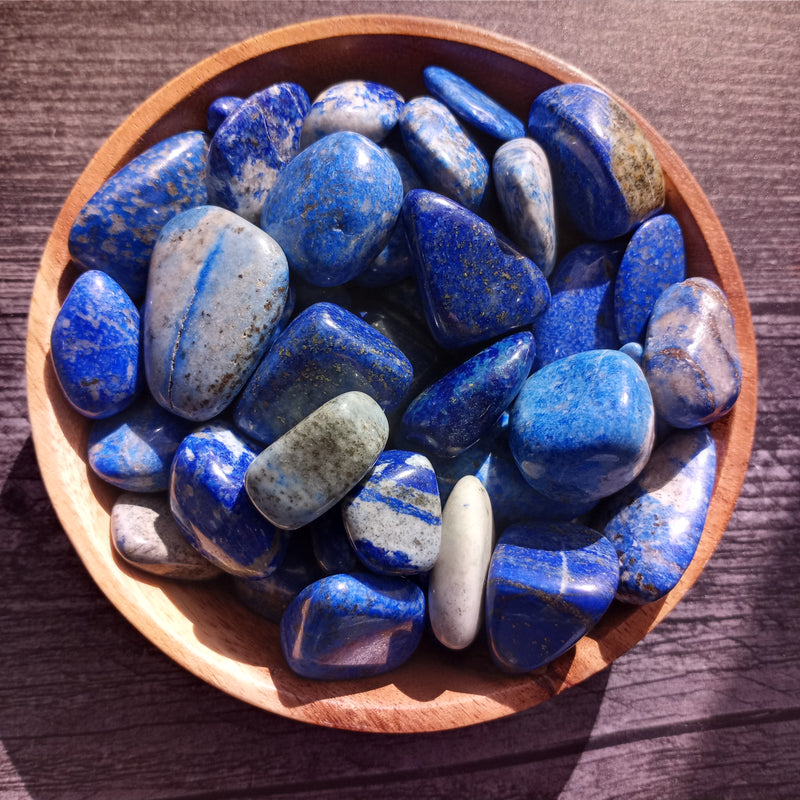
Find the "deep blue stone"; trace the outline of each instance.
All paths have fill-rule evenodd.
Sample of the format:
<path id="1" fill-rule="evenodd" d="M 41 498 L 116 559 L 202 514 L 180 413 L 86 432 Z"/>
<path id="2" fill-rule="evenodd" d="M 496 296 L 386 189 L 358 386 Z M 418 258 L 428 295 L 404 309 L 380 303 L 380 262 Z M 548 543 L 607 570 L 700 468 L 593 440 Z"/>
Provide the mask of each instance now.
<path id="1" fill-rule="evenodd" d="M 304 527 L 310 531 L 312 549 L 319 566 L 326 575 L 358 571 L 364 569 L 352 545 L 343 521 L 340 503 Z"/>
<path id="2" fill-rule="evenodd" d="M 224 120 L 240 106 L 245 99 L 237 96 L 223 96 L 216 99 L 209 105 L 206 118 L 206 126 L 210 134 L 214 135 Z"/>

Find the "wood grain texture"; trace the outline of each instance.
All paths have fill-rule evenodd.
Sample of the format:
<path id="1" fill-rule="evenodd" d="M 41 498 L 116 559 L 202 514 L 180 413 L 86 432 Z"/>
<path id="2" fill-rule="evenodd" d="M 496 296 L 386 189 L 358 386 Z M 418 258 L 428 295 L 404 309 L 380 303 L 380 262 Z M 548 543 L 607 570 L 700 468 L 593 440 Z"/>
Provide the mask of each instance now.
<path id="1" fill-rule="evenodd" d="M 5 190 L 0 197 L 0 397 L 5 444 L 0 453 L 2 506 L 0 638 L 0 796 L 12 798 L 115 797 L 368 797 L 380 790 L 391 796 L 558 797 L 796 797 L 800 779 L 795 753 L 800 740 L 798 613 L 800 606 L 798 534 L 798 365 L 793 353 L 798 321 L 798 105 L 797 12 L 793 4 L 648 3 L 633 14 L 628 3 L 405 3 L 403 11 L 459 19 L 529 42 L 578 65 L 631 102 L 670 142 L 703 186 L 728 235 L 744 276 L 759 347 L 759 421 L 750 471 L 727 532 L 702 578 L 661 626 L 609 670 L 536 709 L 466 730 L 409 737 L 381 737 L 316 729 L 249 708 L 206 686 L 165 658 L 123 620 L 92 583 L 57 524 L 37 473 L 26 420 L 23 369 L 25 322 L 33 278 L 50 228 L 68 191 L 98 146 L 146 96 L 199 58 L 262 30 L 327 14 L 399 10 L 394 3 L 3 3 L 0 49 L 5 134 L 0 162 Z"/>

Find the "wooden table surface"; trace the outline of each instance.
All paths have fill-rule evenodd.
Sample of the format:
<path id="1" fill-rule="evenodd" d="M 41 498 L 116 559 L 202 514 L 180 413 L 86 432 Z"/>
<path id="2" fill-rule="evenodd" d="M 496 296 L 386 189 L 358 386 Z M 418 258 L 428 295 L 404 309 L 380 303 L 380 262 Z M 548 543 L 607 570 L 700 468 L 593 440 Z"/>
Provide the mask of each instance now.
<path id="1" fill-rule="evenodd" d="M 462 2 L 13 2 L 0 0 L 0 425 L 0 795 L 4 800 L 66 798 L 370 798 L 374 796 L 428 798 L 800 798 L 800 540 L 800 364 L 795 350 L 800 322 L 800 44 L 800 5 L 792 3 Z M 259 711 L 214 690 L 173 663 L 127 623 L 93 584 L 60 527 L 40 480 L 27 421 L 23 364 L 27 309 L 34 276 L 51 226 L 68 191 L 101 143 L 142 100 L 181 70 L 223 47 L 259 32 L 305 19 L 367 11 L 453 18 L 525 41 L 573 63 L 627 99 L 662 133 L 698 178 L 726 230 L 741 268 L 752 309 L 759 351 L 759 421 L 747 480 L 725 536 L 709 566 L 678 608 L 640 644 L 595 678 L 537 708 L 472 728 L 414 736 L 361 734 L 317 728 Z"/>

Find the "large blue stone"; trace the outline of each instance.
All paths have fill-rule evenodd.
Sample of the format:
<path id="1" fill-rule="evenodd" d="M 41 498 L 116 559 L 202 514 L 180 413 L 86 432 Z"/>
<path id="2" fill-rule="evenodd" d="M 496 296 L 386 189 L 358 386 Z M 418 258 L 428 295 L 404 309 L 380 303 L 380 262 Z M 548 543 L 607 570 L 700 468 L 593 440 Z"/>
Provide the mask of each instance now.
<path id="1" fill-rule="evenodd" d="M 423 591 L 409 580 L 398 576 L 381 576 L 364 573 L 326 577 L 304 589 L 287 608 L 280 625 L 281 648 L 291 669 L 301 676 L 316 679 L 346 680 L 377 675 L 393 670 L 408 660 L 417 648 L 424 629 L 425 601 Z"/>
<path id="2" fill-rule="evenodd" d="M 157 237 L 165 223 L 177 213 L 208 202 L 205 182 L 208 144 L 205 134 L 193 131 L 175 135 L 146 150 L 107 180 L 82 208 L 70 230 L 68 244 L 71 258 L 83 269 L 99 269 L 111 275 L 135 301 L 140 299 L 145 292 L 151 254 Z"/>

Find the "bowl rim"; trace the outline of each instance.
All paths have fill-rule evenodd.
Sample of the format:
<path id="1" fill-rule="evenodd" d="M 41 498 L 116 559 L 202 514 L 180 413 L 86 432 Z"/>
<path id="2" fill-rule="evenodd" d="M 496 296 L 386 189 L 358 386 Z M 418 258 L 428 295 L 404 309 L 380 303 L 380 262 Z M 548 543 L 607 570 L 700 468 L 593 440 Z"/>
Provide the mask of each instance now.
<path id="1" fill-rule="evenodd" d="M 463 727 L 525 710 L 597 673 L 633 646 L 663 620 L 696 581 L 721 539 L 744 482 L 755 433 L 757 398 L 757 362 L 754 329 L 742 278 L 726 235 L 702 189 L 674 151 L 654 128 L 620 97 L 577 68 L 533 46 L 499 34 L 449 20 L 405 15 L 366 14 L 317 18 L 268 31 L 218 51 L 180 73 L 138 106 L 98 149 L 67 196 L 45 246 L 32 294 L 26 348 L 27 395 L 33 442 L 44 484 L 63 528 L 96 584 L 122 615 L 166 655 L 203 680 L 245 702 L 283 716 L 323 726 L 371 732 L 422 732 Z M 679 584 L 658 603 L 621 610 L 612 623 L 604 621 L 570 651 L 543 669 L 517 679 L 498 673 L 475 690 L 468 679 L 441 687 L 429 673 L 450 656 L 430 648 L 421 655 L 425 671 L 413 675 L 414 660 L 380 679 L 307 686 L 280 664 L 250 664 L 236 658 L 238 638 L 264 635 L 264 622 L 245 610 L 233 612 L 241 630 L 234 636 L 228 618 L 211 603 L 204 607 L 216 632 L 209 641 L 204 619 L 190 618 L 184 611 L 198 603 L 197 587 L 176 587 L 127 568 L 114 556 L 108 537 L 97 537 L 92 530 L 108 518 L 115 490 L 103 486 L 90 474 L 84 458 L 87 421 L 82 419 L 54 394 L 52 368 L 49 364 L 49 332 L 66 281 L 77 274 L 67 251 L 67 234 L 78 211 L 108 176 L 144 148 L 147 133 L 187 96 L 186 86 L 205 87 L 233 66 L 288 47 L 306 46 L 320 40 L 345 37 L 393 36 L 432 39 L 491 51 L 549 75 L 557 82 L 583 82 L 603 89 L 633 115 L 655 148 L 667 178 L 667 204 L 685 203 L 683 223 L 695 224 L 711 262 L 711 276 L 722 286 L 732 306 L 743 373 L 743 388 L 733 412 L 711 427 L 720 448 L 716 485 L 698 551 Z M 77 487 L 90 489 L 92 500 L 88 505 Z"/>

